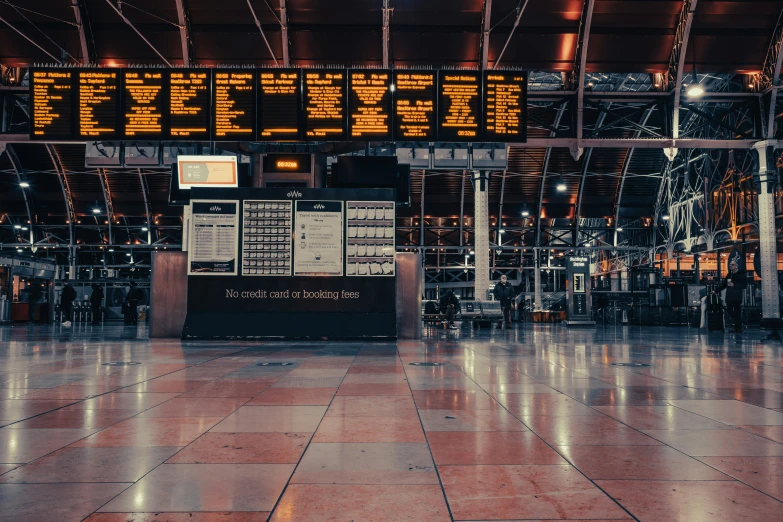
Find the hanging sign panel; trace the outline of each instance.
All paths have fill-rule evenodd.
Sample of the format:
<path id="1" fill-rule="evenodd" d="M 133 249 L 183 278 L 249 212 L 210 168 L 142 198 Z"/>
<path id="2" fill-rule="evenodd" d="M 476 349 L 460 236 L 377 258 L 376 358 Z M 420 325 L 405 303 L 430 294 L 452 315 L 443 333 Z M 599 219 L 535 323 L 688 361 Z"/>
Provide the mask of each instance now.
<path id="1" fill-rule="evenodd" d="M 395 88 L 394 95 L 394 136 L 395 140 L 416 141 L 435 141 L 437 137 L 437 76 L 435 70 L 423 71 L 396 71 L 394 81 Z"/>
<path id="2" fill-rule="evenodd" d="M 439 122 L 438 141 L 462 142 L 479 141 L 481 117 L 481 75 L 478 71 L 454 70 L 440 70 L 439 75 Z"/>
<path id="3" fill-rule="evenodd" d="M 116 69 L 87 69 L 85 70 L 77 70 L 78 100 L 78 130 L 77 134 L 79 138 L 100 139 L 114 139 L 118 137 L 119 88 L 119 81 L 120 71 Z"/>
<path id="4" fill-rule="evenodd" d="M 296 141 L 301 139 L 301 77 L 302 71 L 298 69 L 264 69 L 259 72 L 259 89 L 258 94 L 259 114 L 258 118 L 259 140 L 278 141 Z"/>
<path id="5" fill-rule="evenodd" d="M 66 140 L 73 138 L 73 89 L 72 82 L 76 70 L 58 69 L 36 69 L 31 72 L 31 102 L 31 139 L 38 140 Z"/>
<path id="6" fill-rule="evenodd" d="M 343 201 L 296 201 L 294 225 L 294 276 L 343 276 Z"/>
<path id="7" fill-rule="evenodd" d="M 321 141 L 325 140 L 342 141 L 346 139 L 346 70 L 337 70 L 320 69 L 305 71 L 304 91 L 305 138 L 309 140 Z"/>
<path id="8" fill-rule="evenodd" d="M 192 210 L 191 229 L 189 237 L 190 244 L 188 250 L 188 275 L 237 275 L 238 265 L 237 261 L 239 220 L 238 215 L 239 202 L 226 200 L 195 200 L 190 202 Z"/>
<path id="9" fill-rule="evenodd" d="M 484 95 L 483 118 L 484 124 L 483 131 L 485 141 L 510 142 L 525 142 L 526 136 L 527 78 L 526 73 L 520 72 L 496 71 L 484 71 Z"/>
<path id="10" fill-rule="evenodd" d="M 160 140 L 166 138 L 168 134 L 165 123 L 166 105 L 169 96 L 167 80 L 162 70 L 130 69 L 124 72 L 122 82 L 124 137 L 131 139 L 139 139 Z"/>
<path id="11" fill-rule="evenodd" d="M 237 140 L 253 140 L 255 135 L 255 118 L 256 106 L 255 92 L 256 83 L 254 69 L 214 69 L 212 73 L 212 94 L 213 98 L 212 109 L 212 136 L 216 141 Z"/>
<path id="12" fill-rule="evenodd" d="M 349 131 L 351 139 L 363 141 L 383 141 L 392 139 L 392 110 L 391 71 L 385 70 L 350 70 L 349 75 Z"/>
<path id="13" fill-rule="evenodd" d="M 171 70 L 167 73 L 170 80 L 169 105 L 171 125 L 171 139 L 209 140 L 210 112 L 210 72 L 206 70 L 195 70 L 183 69 L 181 70 Z"/>

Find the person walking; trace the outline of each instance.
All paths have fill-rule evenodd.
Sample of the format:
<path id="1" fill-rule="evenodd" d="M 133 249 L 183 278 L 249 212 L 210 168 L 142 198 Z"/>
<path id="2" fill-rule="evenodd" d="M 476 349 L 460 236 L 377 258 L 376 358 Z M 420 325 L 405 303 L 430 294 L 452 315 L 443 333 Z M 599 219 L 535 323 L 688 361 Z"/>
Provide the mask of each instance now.
<path id="1" fill-rule="evenodd" d="M 717 293 L 726 288 L 725 301 L 728 313 L 733 320 L 735 333 L 742 333 L 745 329 L 742 320 L 742 311 L 741 307 L 745 289 L 747 285 L 745 273 L 739 270 L 739 266 L 737 262 L 732 260 L 729 265 L 729 272 L 726 277 L 717 288 Z"/>
<path id="2" fill-rule="evenodd" d="M 500 302 L 503 315 L 503 320 L 499 321 L 497 325 L 498 329 L 502 328 L 504 320 L 507 329 L 511 329 L 511 309 L 513 305 L 516 292 L 515 292 L 514 287 L 510 284 L 506 275 L 502 275 L 499 283 L 493 288 L 493 294 L 495 299 Z"/>
<path id="3" fill-rule="evenodd" d="M 92 319 L 92 324 L 96 325 L 100 324 L 101 320 L 101 309 L 103 304 L 104 294 L 103 290 L 99 284 L 93 284 L 92 287 L 93 291 L 91 295 L 90 300 Z"/>
<path id="4" fill-rule="evenodd" d="M 65 327 L 71 327 L 73 303 L 77 296 L 76 291 L 70 283 L 68 279 L 64 279 L 64 285 L 61 292 L 60 301 L 63 322 L 61 323 Z"/>
<path id="5" fill-rule="evenodd" d="M 459 300 L 453 292 L 452 290 L 448 290 L 440 300 L 440 311 L 446 317 L 448 328 L 455 329 L 458 327 L 453 323 L 456 315 L 460 308 Z"/>

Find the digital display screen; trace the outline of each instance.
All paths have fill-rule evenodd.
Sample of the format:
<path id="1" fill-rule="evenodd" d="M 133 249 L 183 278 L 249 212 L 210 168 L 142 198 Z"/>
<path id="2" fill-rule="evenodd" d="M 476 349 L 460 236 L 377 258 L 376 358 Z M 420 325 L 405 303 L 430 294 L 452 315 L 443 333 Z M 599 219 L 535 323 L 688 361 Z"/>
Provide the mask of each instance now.
<path id="1" fill-rule="evenodd" d="M 169 107 L 171 128 L 170 133 L 172 139 L 184 138 L 198 140 L 209 140 L 210 104 L 210 72 L 203 70 L 175 70 L 168 72 L 170 80 Z"/>
<path id="2" fill-rule="evenodd" d="M 483 109 L 484 123 L 483 128 L 485 141 L 507 141 L 522 142 L 526 140 L 526 104 L 527 78 L 524 72 L 494 71 L 484 71 L 484 105 Z"/>
<path id="3" fill-rule="evenodd" d="M 439 75 L 439 122 L 438 141 L 478 141 L 480 136 L 481 108 L 481 77 L 479 72 L 462 70 L 440 70 Z"/>
<path id="4" fill-rule="evenodd" d="M 123 105 L 124 137 L 135 139 L 164 139 L 167 134 L 164 128 L 164 120 L 166 96 L 167 90 L 163 71 L 151 69 L 125 70 L 123 77 Z"/>
<path id="5" fill-rule="evenodd" d="M 259 73 L 259 93 L 258 97 L 260 109 L 259 114 L 259 140 L 288 141 L 296 141 L 301 139 L 300 129 L 301 123 L 301 69 L 261 69 Z"/>
<path id="6" fill-rule="evenodd" d="M 346 70 L 341 70 L 318 69 L 316 70 L 305 70 L 304 92 L 305 138 L 312 141 L 328 140 L 341 141 L 345 140 L 346 136 Z"/>
<path id="7" fill-rule="evenodd" d="M 30 99 L 31 117 L 31 139 L 54 140 L 67 140 L 73 137 L 73 94 L 72 82 L 75 71 L 62 69 L 33 69 L 31 73 L 31 94 Z"/>
<path id="8" fill-rule="evenodd" d="M 215 140 L 228 139 L 233 140 L 254 139 L 255 133 L 255 71 L 247 69 L 216 69 L 212 71 L 213 111 L 212 119 L 213 125 L 213 130 L 212 134 Z"/>
<path id="9" fill-rule="evenodd" d="M 392 140 L 392 111 L 391 72 L 387 70 L 350 70 L 349 75 L 349 130 L 350 138 L 363 141 Z"/>
<path id="10" fill-rule="evenodd" d="M 78 137 L 83 138 L 114 138 L 118 136 L 119 83 L 120 70 L 101 70 L 77 70 L 79 122 L 78 120 Z"/>
<path id="11" fill-rule="evenodd" d="M 394 110 L 394 136 L 396 140 L 435 141 L 437 135 L 436 98 L 437 94 L 436 85 L 436 71 L 396 71 L 395 75 Z"/>

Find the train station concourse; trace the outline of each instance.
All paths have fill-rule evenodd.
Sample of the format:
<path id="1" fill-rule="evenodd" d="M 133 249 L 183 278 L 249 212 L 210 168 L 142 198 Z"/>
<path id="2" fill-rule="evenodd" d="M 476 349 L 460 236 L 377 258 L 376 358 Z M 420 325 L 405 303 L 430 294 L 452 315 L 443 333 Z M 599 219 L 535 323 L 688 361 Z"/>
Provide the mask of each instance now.
<path id="1" fill-rule="evenodd" d="M 0 522 L 517 522 L 526 521 L 767 522 L 783 518 L 783 0 L 0 0 Z"/>

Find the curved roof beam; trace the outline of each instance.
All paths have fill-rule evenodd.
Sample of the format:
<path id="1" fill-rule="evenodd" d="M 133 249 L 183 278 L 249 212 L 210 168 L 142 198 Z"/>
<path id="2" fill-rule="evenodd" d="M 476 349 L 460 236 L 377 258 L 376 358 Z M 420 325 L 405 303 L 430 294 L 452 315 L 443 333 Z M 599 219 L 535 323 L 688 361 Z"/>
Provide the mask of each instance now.
<path id="1" fill-rule="evenodd" d="M 149 190 L 145 177 L 142 171 L 142 169 L 138 169 L 138 174 L 143 196 L 148 231 L 147 234 L 147 245 L 152 244 L 151 238 L 152 236 L 152 230 L 153 222 L 151 218 L 151 212 Z"/>
<path id="2" fill-rule="evenodd" d="M 683 0 L 683 5 L 675 32 L 674 42 L 670 57 L 667 76 L 668 88 L 674 91 L 672 122 L 672 131 L 674 140 L 679 138 L 680 117 L 679 113 L 682 89 L 682 83 L 688 44 L 695 12 L 698 0 Z M 677 155 L 677 148 L 663 149 L 670 161 Z"/>
<path id="3" fill-rule="evenodd" d="M 592 19 L 594 8 L 595 0 L 585 0 L 581 18 L 578 38 L 571 81 L 576 84 L 577 98 L 576 146 L 571 149 L 571 153 L 576 161 L 581 157 L 583 150 L 580 143 L 583 137 L 584 87 L 585 89 L 585 73 Z"/>
<path id="4" fill-rule="evenodd" d="M 94 42 L 90 18 L 87 9 L 85 0 L 71 0 L 71 5 L 78 30 L 82 57 L 82 64 L 87 65 L 97 63 L 97 55 Z"/>
<path id="5" fill-rule="evenodd" d="M 115 220 L 115 216 L 108 180 L 105 169 L 98 169 L 98 174 L 104 198 L 108 224 L 109 242 L 110 245 L 114 243 L 114 239 L 112 227 Z"/>
<path id="6" fill-rule="evenodd" d="M 69 231 L 69 242 L 71 246 L 75 244 L 74 228 L 75 224 L 75 213 L 71 191 L 68 182 L 63 165 L 58 153 L 52 144 L 46 144 L 45 147 L 50 157 L 56 174 L 57 174 L 66 207 L 66 211 L 68 219 Z"/>
<path id="7" fill-rule="evenodd" d="M 182 52 L 183 63 L 184 67 L 189 67 L 194 63 L 193 46 L 191 36 L 190 14 L 187 0 L 175 0 L 178 20 Z"/>
<path id="8" fill-rule="evenodd" d="M 288 25 L 286 0 L 280 0 L 280 14 L 281 36 L 282 43 L 283 63 L 283 67 L 290 67 L 290 45 L 288 33 Z M 386 27 L 384 37 L 387 53 L 383 56 L 388 57 L 388 27 Z M 387 17 L 387 12 L 385 9 L 384 16 Z M 385 63 L 384 67 L 388 67 L 388 63 Z M 385 18 L 384 23 L 388 22 L 387 18 Z"/>
<path id="9" fill-rule="evenodd" d="M 484 0 L 482 20 L 482 33 L 480 47 L 481 51 L 480 62 L 481 70 L 486 70 L 488 67 L 488 63 L 489 43 L 491 27 L 491 22 L 492 0 Z M 389 0 L 384 0 L 385 5 Z"/>
<path id="10" fill-rule="evenodd" d="M 762 69 L 760 85 L 762 90 L 770 90 L 769 110 L 766 136 L 769 140 L 774 138 L 774 125 L 778 92 L 781 86 L 781 67 L 783 64 L 783 11 L 781 11 L 765 59 Z"/>
<path id="11" fill-rule="evenodd" d="M 545 156 L 542 168 L 542 172 L 537 211 L 536 218 L 536 235 L 535 242 L 536 246 L 541 246 L 541 217 L 545 184 L 549 164 L 551 156 L 552 148 L 548 147 L 546 150 Z M 558 110 L 553 126 L 556 130 L 559 127 L 562 117 L 567 107 L 568 102 L 563 102 Z M 553 138 L 557 136 L 554 131 L 550 134 Z"/>
<path id="12" fill-rule="evenodd" d="M 6 152 L 8 155 L 14 169 L 18 185 L 23 181 L 22 176 L 25 172 L 25 171 L 11 144 L 6 145 Z M 27 213 L 30 233 L 30 241 L 31 245 L 35 245 L 34 232 L 34 225 L 33 216 L 30 199 L 28 197 L 28 190 L 22 187 L 22 191 Z"/>

